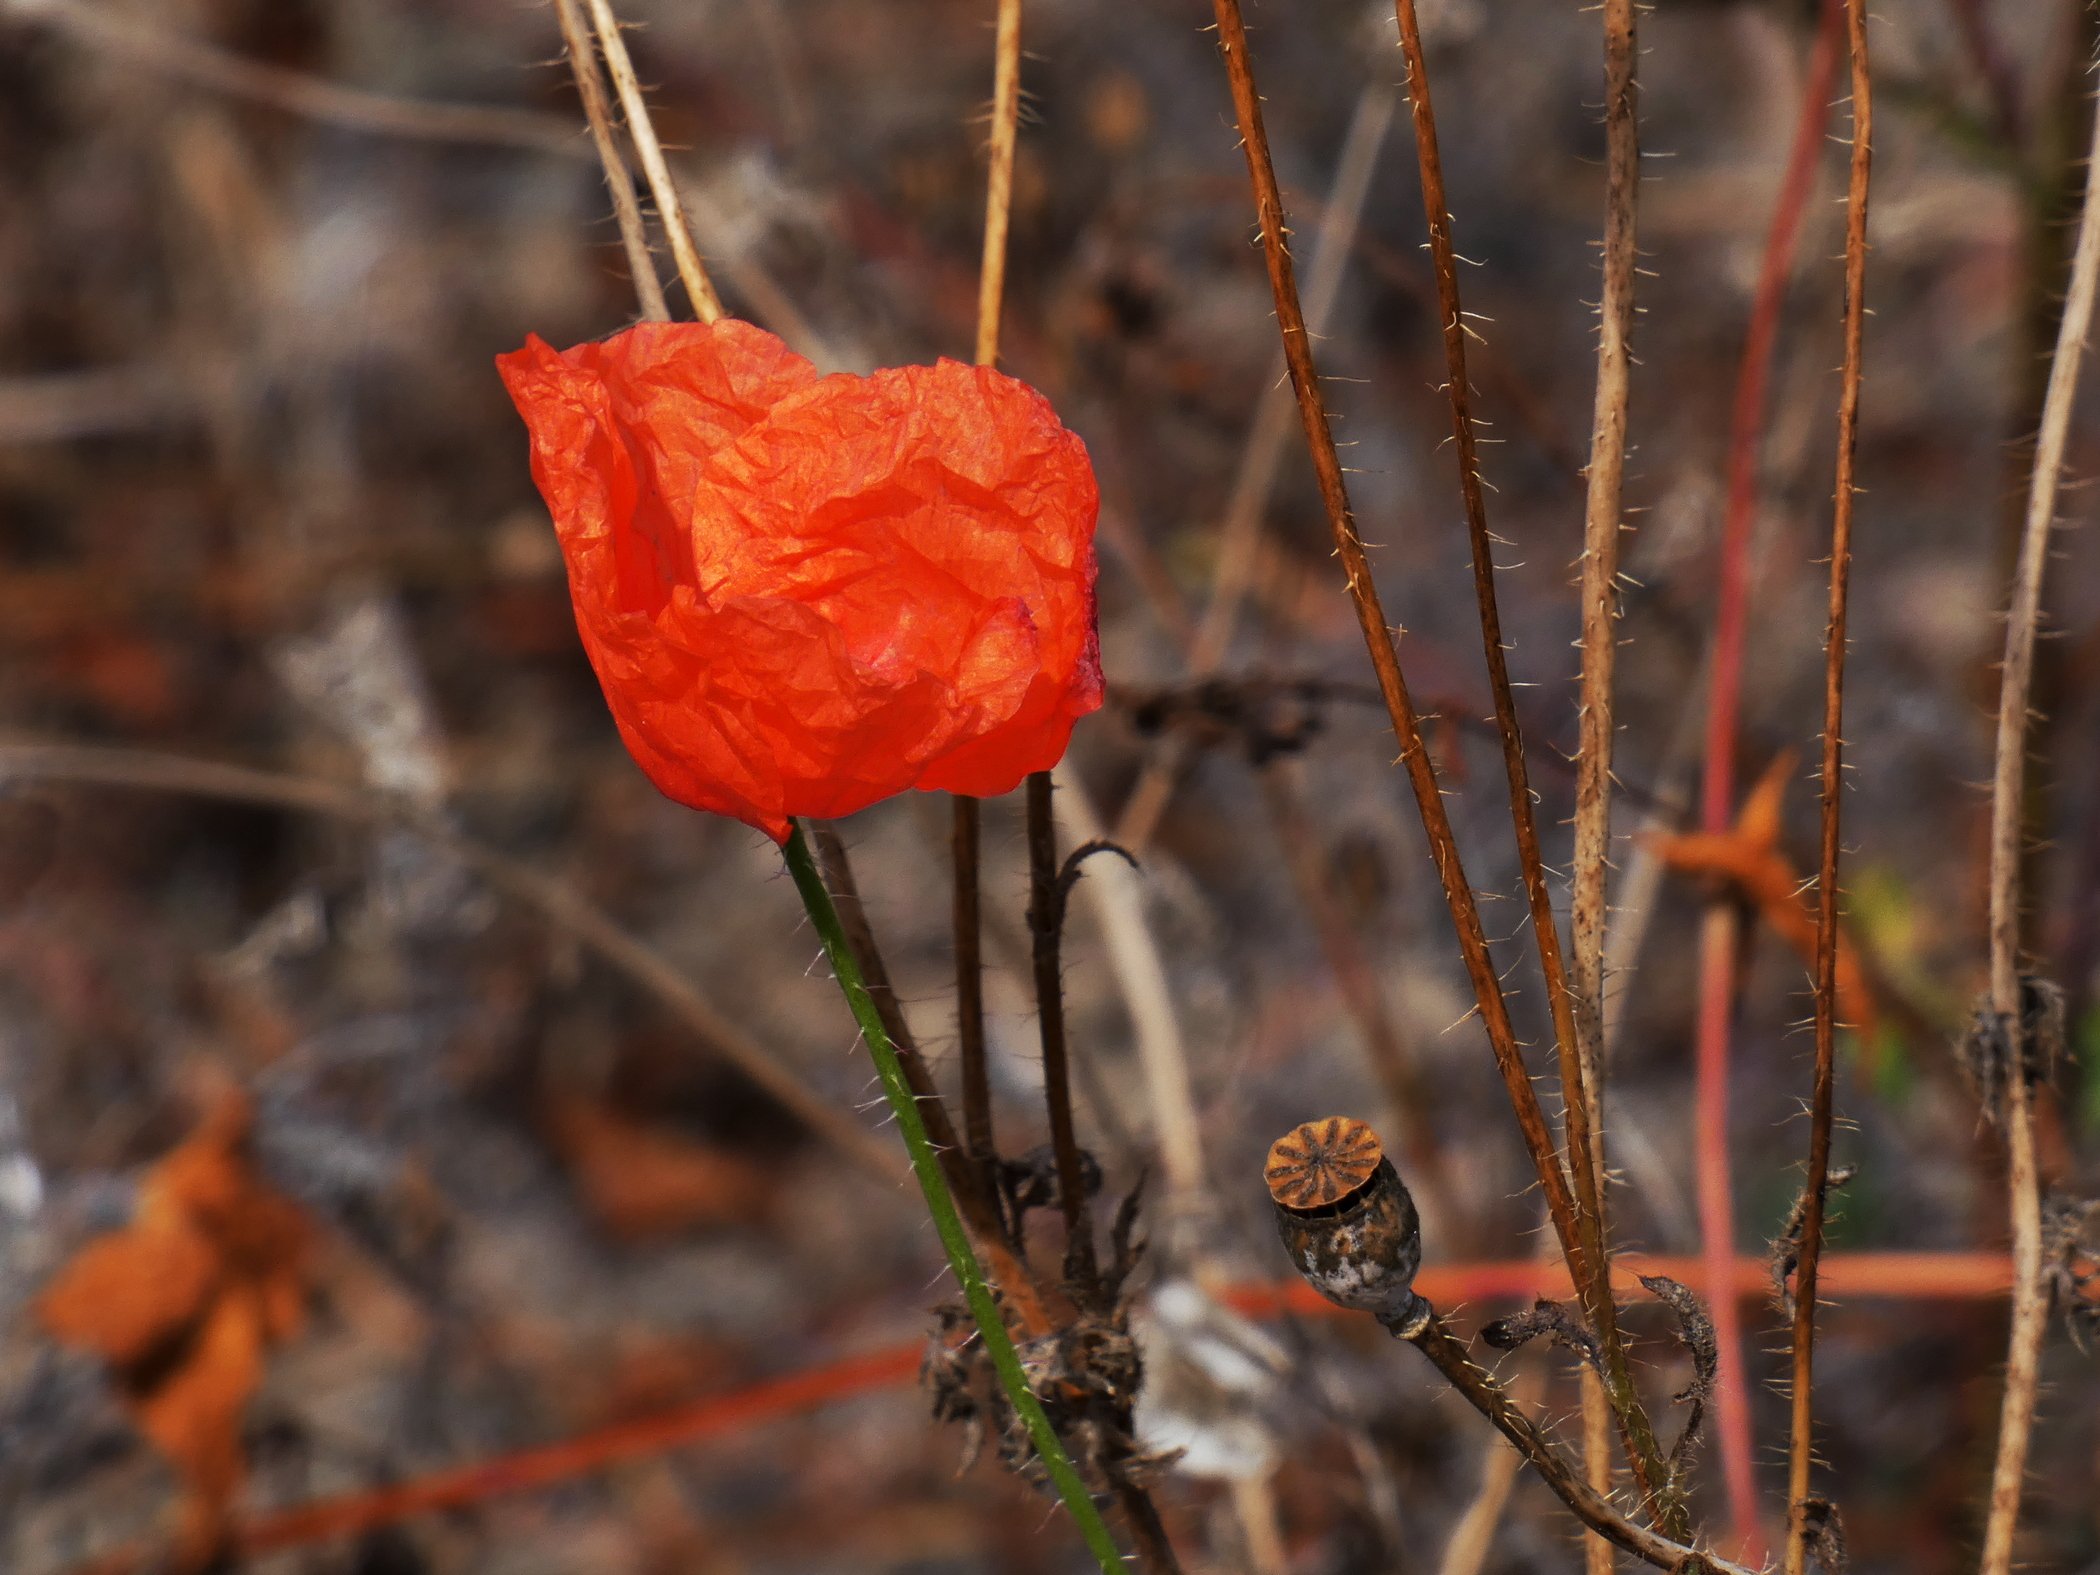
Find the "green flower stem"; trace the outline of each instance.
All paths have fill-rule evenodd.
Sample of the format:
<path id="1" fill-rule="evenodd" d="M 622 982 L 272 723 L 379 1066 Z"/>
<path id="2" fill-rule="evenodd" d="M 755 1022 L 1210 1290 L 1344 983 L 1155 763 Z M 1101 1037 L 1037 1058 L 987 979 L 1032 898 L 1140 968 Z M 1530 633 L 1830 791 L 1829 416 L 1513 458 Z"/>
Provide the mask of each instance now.
<path id="1" fill-rule="evenodd" d="M 1032 1390 L 958 1214 L 910 1088 L 846 939 L 837 912 L 808 850 L 799 823 L 784 847 L 786 862 L 876 1066 L 934 1224 L 1010 1405 L 1023 1421 L 1052 1480 L 1104 1575 L 1126 1575 L 1122 1558 L 1105 1523 Z"/>

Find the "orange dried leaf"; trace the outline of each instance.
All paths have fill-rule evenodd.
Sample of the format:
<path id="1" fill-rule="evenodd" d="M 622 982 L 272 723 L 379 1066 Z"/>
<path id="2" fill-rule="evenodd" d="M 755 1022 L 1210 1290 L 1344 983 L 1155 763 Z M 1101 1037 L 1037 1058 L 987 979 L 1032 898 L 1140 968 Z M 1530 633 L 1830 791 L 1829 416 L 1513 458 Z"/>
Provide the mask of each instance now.
<path id="1" fill-rule="evenodd" d="M 747 1219 L 767 1199 L 767 1178 L 759 1166 L 706 1147 L 666 1127 L 639 1122 L 594 1102 L 573 1098 L 556 1101 L 545 1116 L 549 1139 L 568 1163 L 572 1177 L 589 1206 L 615 1235 L 631 1238 L 665 1235 L 706 1225 Z"/>
<path id="2" fill-rule="evenodd" d="M 196 1323 L 217 1288 L 221 1267 L 209 1244 L 195 1232 L 179 1225 L 169 1228 L 131 1227 L 88 1243 L 59 1274 L 36 1304 L 40 1324 L 60 1343 L 92 1353 L 118 1369 L 144 1362 Z"/>

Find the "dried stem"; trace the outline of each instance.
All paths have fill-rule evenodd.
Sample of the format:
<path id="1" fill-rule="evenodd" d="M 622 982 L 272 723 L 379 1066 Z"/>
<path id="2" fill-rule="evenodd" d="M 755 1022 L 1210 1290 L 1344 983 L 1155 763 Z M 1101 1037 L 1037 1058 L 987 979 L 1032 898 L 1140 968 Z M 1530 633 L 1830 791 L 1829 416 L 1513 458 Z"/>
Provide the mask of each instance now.
<path id="1" fill-rule="evenodd" d="M 986 213 L 981 257 L 974 361 L 981 366 L 994 366 L 998 360 L 1020 98 L 1022 0 L 998 0 L 994 92 L 989 149 Z"/>
<path id="2" fill-rule="evenodd" d="M 1991 1008 L 2005 1024 L 2009 1051 L 2007 1086 L 2008 1181 L 2015 1273 L 2008 1368 L 1981 1569 L 1984 1575 L 2005 1575 L 2010 1568 L 2035 1404 L 2039 1350 L 2047 1313 L 2047 1293 L 2041 1279 L 2040 1202 L 2035 1157 L 2032 1096 L 2026 1079 L 2018 959 L 2026 736 L 2043 575 L 2061 480 L 2068 430 L 2100 275 L 2100 115 L 2096 115 L 2071 277 L 2051 365 L 2007 623 L 1997 721 L 1991 817 L 1989 931 Z"/>
<path id="3" fill-rule="evenodd" d="M 1030 1386 L 999 1307 L 971 1249 L 939 1160 L 921 1117 L 921 1100 L 906 1078 L 873 996 L 863 982 L 839 915 L 797 828 L 784 848 L 787 865 L 873 1059 L 938 1234 L 1007 1400 L 1025 1427 L 1047 1474 L 1104 1574 L 1122 1575 L 1122 1559 L 1092 1498 Z"/>
<path id="4" fill-rule="evenodd" d="M 1709 833 L 1725 832 L 1733 819 L 1736 741 L 1748 606 L 1748 560 L 1771 361 L 1801 224 L 1814 182 L 1834 81 L 1845 0 L 1826 0 L 1791 145 L 1768 233 L 1734 393 L 1703 765 L 1700 824 Z M 1738 921 L 1733 905 L 1718 898 L 1709 903 L 1700 930 L 1700 986 L 1695 1033 L 1696 1055 L 1695 1114 L 1698 1202 L 1707 1268 L 1705 1279 L 1720 1357 L 1716 1412 L 1718 1445 L 1736 1537 L 1747 1548 L 1759 1540 L 1740 1312 L 1722 1289 L 1735 1248 L 1727 1118 L 1729 1052 Z"/>
<path id="5" fill-rule="evenodd" d="M 957 984 L 957 1019 L 965 1139 L 968 1151 L 989 1188 L 996 1159 L 983 1009 L 980 847 L 981 815 L 977 800 L 959 795 L 952 802 L 952 916 Z M 999 0 L 994 95 L 974 356 L 979 365 L 994 366 L 998 358 L 1020 96 L 1020 0 Z"/>
<path id="6" fill-rule="evenodd" d="M 595 49 L 578 0 L 554 0 L 565 50 L 609 189 L 623 248 L 644 320 L 669 322 L 670 315 L 648 246 L 645 229 L 627 166 L 619 147 Z"/>
<path id="7" fill-rule="evenodd" d="M 1415 1345 L 1464 1398 L 1504 1434 L 1551 1489 L 1587 1527 L 1616 1545 L 1664 1571 L 1701 1570 L 1716 1575 L 1753 1575 L 1743 1567 L 1632 1522 L 1588 1485 L 1577 1468 L 1512 1401 L 1496 1381 L 1471 1360 L 1465 1344 L 1452 1334 L 1434 1309 L 1424 1300 L 1411 1318 L 1391 1326 L 1393 1334 Z"/>
<path id="8" fill-rule="evenodd" d="M 1398 743 L 1487 1034 L 1562 1248 L 1586 1286 L 1585 1303 L 1596 1289 L 1581 1249 L 1575 1207 L 1568 1181 L 1514 1034 L 1472 890 L 1464 871 L 1430 757 L 1350 508 L 1306 328 L 1286 237 L 1285 219 L 1247 53 L 1246 35 L 1238 0 L 1213 0 L 1219 36 L 1262 231 L 1264 253 L 1288 368 L 1322 496 L 1360 627 Z"/>
<path id="9" fill-rule="evenodd" d="M 1026 813 L 1031 892 L 1029 914 L 1047 1111 L 1067 1241 L 1067 1276 L 1082 1285 L 1091 1281 L 1094 1269 L 1094 1248 L 1084 1186 L 1084 1171 L 1073 1120 L 1062 991 L 1061 937 L 1063 904 L 1058 891 L 1059 869 L 1050 772 L 1031 773 L 1026 782 Z"/>
<path id="10" fill-rule="evenodd" d="M 706 324 L 722 317 L 724 311 L 695 248 L 679 192 L 669 170 L 617 18 L 608 0 L 586 0 L 598 43 L 624 111 L 627 125 L 653 196 L 682 282 L 696 316 Z"/>
<path id="11" fill-rule="evenodd" d="M 1637 104 L 1637 36 L 1633 0 L 1604 0 L 1607 167 L 1598 353 L 1580 585 L 1581 651 L 1578 751 L 1571 880 L 1570 983 L 1579 1081 L 1588 1115 L 1588 1149 L 1602 1251 L 1609 1251 L 1608 1189 L 1602 1112 L 1605 1069 L 1605 945 L 1607 934 L 1618 566 L 1630 394 L 1630 342 L 1633 329 L 1640 164 Z M 1580 1375 L 1585 1465 L 1591 1487 L 1609 1495 L 1612 1480 L 1605 1392 L 1597 1375 L 1585 1369 Z M 1584 1544 L 1589 1575 L 1605 1575 L 1613 1564 L 1608 1543 L 1593 1537 Z"/>
<path id="12" fill-rule="evenodd" d="M 1815 981 L 1815 1063 L 1811 1111 L 1811 1133 L 1792 1334 L 1791 1422 L 1789 1442 L 1787 1575 L 1804 1575 L 1808 1556 L 1810 1479 L 1813 1456 L 1813 1382 L 1817 1274 L 1822 1245 L 1832 1137 L 1839 936 L 1838 885 L 1843 757 L 1843 691 L 1864 329 L 1864 295 L 1872 124 L 1872 103 L 1864 0 L 1846 0 L 1853 122 L 1847 199 L 1844 330 L 1826 640 Z"/>
<path id="13" fill-rule="evenodd" d="M 1681 1533 L 1684 1519 L 1682 1504 L 1663 1501 L 1667 1490 L 1653 1433 L 1629 1369 L 1609 1287 L 1608 1250 L 1600 1190 L 1600 1168 L 1593 1157 L 1591 1100 L 1540 844 L 1521 731 L 1510 683 L 1500 622 L 1466 359 L 1466 329 L 1431 95 L 1414 0 L 1396 0 L 1395 8 L 1406 67 L 1429 243 L 1442 321 L 1449 398 L 1483 648 L 1502 752 L 1515 840 L 1556 1041 L 1563 1100 L 1568 1166 L 1573 1178 L 1575 1240 L 1564 1247 L 1580 1256 L 1574 1265 L 1585 1311 L 1600 1341 L 1605 1388 L 1618 1418 L 1636 1479 L 1663 1525 Z M 1626 119 L 1631 118 L 1629 43 Z M 1637 178 L 1637 149 L 1627 183 Z"/>

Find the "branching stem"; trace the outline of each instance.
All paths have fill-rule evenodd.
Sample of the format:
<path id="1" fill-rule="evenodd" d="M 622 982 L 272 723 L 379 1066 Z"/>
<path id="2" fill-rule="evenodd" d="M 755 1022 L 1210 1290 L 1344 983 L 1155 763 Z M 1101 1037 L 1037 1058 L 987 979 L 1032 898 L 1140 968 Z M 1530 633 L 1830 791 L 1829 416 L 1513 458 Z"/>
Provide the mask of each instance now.
<path id="1" fill-rule="evenodd" d="M 1104 1575 L 1124 1575 L 1122 1559 L 1102 1517 L 1028 1383 L 999 1308 L 980 1269 L 919 1112 L 918 1098 L 906 1080 L 876 1004 L 860 973 L 839 917 L 798 826 L 784 849 L 787 865 L 872 1057 L 936 1229 L 1008 1401 L 1023 1422 L 1052 1481 Z"/>

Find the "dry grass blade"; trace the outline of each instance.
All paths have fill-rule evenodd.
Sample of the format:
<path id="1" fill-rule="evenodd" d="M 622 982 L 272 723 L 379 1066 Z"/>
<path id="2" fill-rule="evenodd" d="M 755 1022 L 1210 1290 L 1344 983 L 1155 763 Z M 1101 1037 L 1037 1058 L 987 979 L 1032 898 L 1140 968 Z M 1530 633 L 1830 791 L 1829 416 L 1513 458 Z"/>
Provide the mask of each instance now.
<path id="1" fill-rule="evenodd" d="M 579 0 L 554 0 L 565 50 L 612 199 L 618 228 L 643 319 L 659 322 L 671 320 L 648 245 L 646 232 L 627 166 L 614 131 L 612 113 Z"/>
<path id="2" fill-rule="evenodd" d="M 2043 574 L 2058 501 L 2069 426 L 2100 277 L 2100 118 L 2096 116 L 2070 282 L 2050 370 L 2007 621 L 1997 718 L 1991 812 L 1989 934 L 1991 1009 L 2005 1022 L 2009 1043 L 2007 1090 L 2008 1185 L 2015 1273 L 2008 1364 L 1981 1569 L 1984 1575 L 2006 1575 L 2010 1571 L 2035 1405 L 2040 1345 L 2047 1321 L 2047 1296 L 2042 1282 L 2040 1205 L 2031 1092 L 2025 1072 L 2019 957 L 2020 876 L 2026 772 L 2025 750 Z"/>
<path id="3" fill-rule="evenodd" d="M 679 273 L 696 316 L 704 323 L 714 323 L 724 311 L 697 253 L 678 188 L 670 172 L 617 19 L 608 0 L 586 0 L 602 54 L 621 103 L 630 133 L 654 199 Z"/>
<path id="4" fill-rule="evenodd" d="M 1793 1326 L 1786 1566 L 1788 1575 L 1803 1575 L 1810 1549 L 1810 1479 L 1813 1456 L 1813 1368 L 1818 1264 L 1822 1247 L 1832 1136 L 1839 944 L 1838 879 L 1843 758 L 1843 692 L 1864 328 L 1864 296 L 1872 125 L 1872 102 L 1864 0 L 1847 0 L 1853 122 L 1848 186 L 1845 258 L 1844 356 L 1841 380 L 1825 658 L 1825 705 L 1822 742 L 1820 848 L 1815 970 L 1815 1063 L 1811 1110 L 1811 1136 Z"/>

